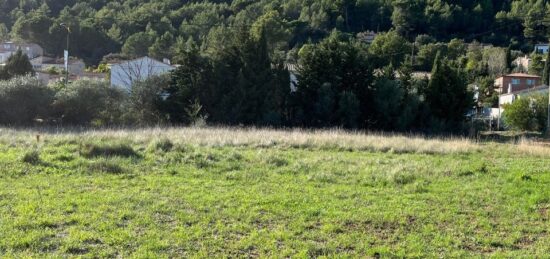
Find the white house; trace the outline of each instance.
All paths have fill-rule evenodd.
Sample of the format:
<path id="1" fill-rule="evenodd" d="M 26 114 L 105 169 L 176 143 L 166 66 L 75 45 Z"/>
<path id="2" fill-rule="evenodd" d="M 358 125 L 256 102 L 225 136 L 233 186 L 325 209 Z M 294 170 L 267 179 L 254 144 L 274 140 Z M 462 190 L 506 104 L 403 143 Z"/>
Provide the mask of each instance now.
<path id="1" fill-rule="evenodd" d="M 33 43 L 22 43 L 8 42 L 0 43 L 0 64 L 5 63 L 9 57 L 19 50 L 20 50 L 30 58 L 28 59 L 33 59 L 37 57 L 43 56 L 44 52 L 42 48 L 38 45 Z"/>
<path id="2" fill-rule="evenodd" d="M 134 82 L 144 80 L 154 75 L 159 75 L 167 73 L 175 69 L 175 67 L 171 65 L 151 58 L 146 56 L 144 57 L 132 60 L 124 61 L 115 64 L 111 64 L 111 86 L 124 88 L 130 90 Z"/>

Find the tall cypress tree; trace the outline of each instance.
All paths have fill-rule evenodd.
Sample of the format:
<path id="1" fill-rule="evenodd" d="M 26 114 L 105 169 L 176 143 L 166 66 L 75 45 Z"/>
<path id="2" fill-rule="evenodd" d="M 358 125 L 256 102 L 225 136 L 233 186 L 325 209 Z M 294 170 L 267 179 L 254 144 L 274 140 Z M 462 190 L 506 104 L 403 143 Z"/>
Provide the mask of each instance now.
<path id="1" fill-rule="evenodd" d="M 442 59 L 440 53 L 438 53 L 432 70 L 432 74 L 425 94 L 426 102 L 432 115 L 435 128 L 434 130 L 451 131 L 460 131 L 460 124 L 463 120 L 466 113 L 473 105 L 473 98 L 472 93 L 468 91 L 466 81 L 462 72 L 458 69 L 454 67 L 446 60 Z"/>
<path id="2" fill-rule="evenodd" d="M 545 64 L 542 77 L 543 77 L 543 83 L 547 85 L 549 85 L 550 81 L 550 63 L 549 65 L 550 59 L 550 51 L 548 51 L 546 58 Z"/>
<path id="3" fill-rule="evenodd" d="M 512 71 L 512 60 L 511 49 L 509 46 L 506 50 L 505 59 L 507 73 L 513 72 Z"/>

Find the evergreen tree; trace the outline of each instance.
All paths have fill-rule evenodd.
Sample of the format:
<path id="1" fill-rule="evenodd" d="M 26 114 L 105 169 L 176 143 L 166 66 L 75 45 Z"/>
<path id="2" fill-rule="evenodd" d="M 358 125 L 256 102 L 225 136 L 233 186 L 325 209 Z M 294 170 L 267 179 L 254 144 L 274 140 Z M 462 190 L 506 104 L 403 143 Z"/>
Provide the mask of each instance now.
<path id="1" fill-rule="evenodd" d="M 10 78 L 8 73 L 7 72 L 4 68 L 0 66 L 0 80 L 8 80 Z"/>
<path id="2" fill-rule="evenodd" d="M 365 126 L 368 120 L 369 112 L 372 106 L 371 94 L 369 88 L 373 78 L 368 56 L 362 46 L 342 37 L 341 33 L 333 32 L 330 37 L 319 44 L 313 45 L 307 45 L 300 50 L 299 80 L 297 95 L 301 99 L 299 113 L 303 114 L 303 124 L 314 126 L 320 125 L 325 126 L 339 126 L 339 120 L 335 119 L 338 109 L 340 95 L 346 91 L 353 93 L 360 103 L 360 125 Z"/>
<path id="3" fill-rule="evenodd" d="M 353 92 L 348 91 L 344 91 L 340 96 L 338 107 L 338 117 L 340 121 L 340 125 L 346 128 L 357 128 L 359 124 L 358 119 L 359 121 L 360 115 L 360 104 L 358 99 Z"/>
<path id="4" fill-rule="evenodd" d="M 292 110 L 290 80 L 290 72 L 286 69 L 282 60 L 280 60 L 274 65 L 273 72 L 274 77 L 273 86 L 268 92 L 265 98 L 265 104 L 266 112 L 264 112 L 261 124 L 263 125 L 280 126 L 290 123 Z"/>
<path id="5" fill-rule="evenodd" d="M 417 0 L 396 0 L 392 2 L 394 9 L 391 17 L 393 26 L 398 33 L 402 36 L 409 36 L 409 33 L 414 31 L 418 25 L 417 23 L 422 20 L 422 8 Z"/>
<path id="6" fill-rule="evenodd" d="M 317 91 L 317 100 L 314 106 L 314 117 L 313 126 L 322 127 L 327 127 L 333 125 L 333 120 L 336 116 L 336 96 L 332 88 L 331 84 L 327 82 L 322 85 Z"/>
<path id="7" fill-rule="evenodd" d="M 9 57 L 3 69 L 4 71 L 3 73 L 5 78 L 3 79 L 7 79 L 18 76 L 30 75 L 34 74 L 33 67 L 29 60 L 28 56 L 19 50 Z"/>
<path id="8" fill-rule="evenodd" d="M 506 49 L 505 59 L 506 67 L 506 73 L 511 73 L 513 69 L 513 63 L 512 59 L 511 48 L 509 47 L 507 48 Z"/>
<path id="9" fill-rule="evenodd" d="M 5 24 L 1 23 L 0 24 L 0 42 L 3 42 L 9 40 L 9 31 Z"/>
<path id="10" fill-rule="evenodd" d="M 265 31 L 261 31 L 259 40 L 252 38 L 249 32 L 241 32 L 239 41 L 242 42 L 240 53 L 242 61 L 242 77 L 240 81 L 240 85 L 243 89 L 244 93 L 244 98 L 242 114 L 242 123 L 247 124 L 253 124 L 262 121 L 263 116 L 268 112 L 265 98 L 273 88 L 274 78 L 271 66 L 271 60 L 269 55 L 267 41 Z"/>
<path id="11" fill-rule="evenodd" d="M 180 63 L 178 68 L 172 72 L 172 76 L 170 84 L 166 90 L 167 98 L 162 106 L 162 110 L 167 114 L 172 122 L 179 123 L 190 123 L 192 122 L 185 112 L 186 109 L 195 104 L 196 99 L 200 105 L 202 101 L 207 99 L 205 95 L 211 70 L 208 62 L 201 56 L 197 47 L 192 41 L 186 46 L 182 46 L 184 49 L 177 51 L 181 54 L 177 58 Z"/>
<path id="12" fill-rule="evenodd" d="M 438 53 L 432 71 L 432 75 L 425 93 L 426 102 L 433 118 L 433 127 L 437 130 L 456 132 L 460 130 L 460 125 L 463 121 L 467 110 L 473 107 L 473 95 L 468 91 L 466 81 L 462 72 L 458 69 L 453 67 L 449 62 L 441 57 L 440 53 Z"/>
<path id="13" fill-rule="evenodd" d="M 173 43 L 174 39 L 173 35 L 169 32 L 164 33 L 159 39 L 158 37 L 150 48 L 149 46 L 149 56 L 159 60 L 163 60 L 164 58 L 168 58 L 168 59 L 172 58 L 172 54 L 171 47 Z"/>
<path id="14" fill-rule="evenodd" d="M 122 47 L 122 53 L 129 56 L 134 57 L 140 57 L 148 55 L 149 50 L 150 46 L 154 43 L 154 36 L 149 33 L 144 32 L 140 32 L 130 36 Z"/>

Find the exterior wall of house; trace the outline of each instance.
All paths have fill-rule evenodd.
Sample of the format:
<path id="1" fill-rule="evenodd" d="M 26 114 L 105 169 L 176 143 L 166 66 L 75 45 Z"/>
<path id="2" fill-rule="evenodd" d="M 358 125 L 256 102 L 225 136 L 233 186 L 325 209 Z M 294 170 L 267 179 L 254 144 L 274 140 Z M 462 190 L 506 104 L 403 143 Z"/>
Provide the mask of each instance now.
<path id="1" fill-rule="evenodd" d="M 5 43 L 0 43 L 0 63 L 5 63 L 7 59 L 8 58 L 18 50 L 21 49 L 24 54 L 25 54 L 31 59 L 38 57 L 43 56 L 44 52 L 42 48 L 39 45 L 31 43 L 29 44 L 21 44 L 10 42 L 3 42 Z"/>
<path id="2" fill-rule="evenodd" d="M 127 61 L 117 64 L 111 66 L 111 86 L 116 87 L 121 87 L 125 89 L 130 90 L 132 85 L 134 82 L 144 80 L 154 75 L 160 75 L 169 72 L 175 68 L 175 67 L 156 60 L 152 59 L 148 57 L 144 57 L 138 59 Z"/>
<path id="3" fill-rule="evenodd" d="M 548 53 L 548 52 L 550 48 L 549 44 L 538 44 L 536 45 L 535 46 L 535 52 L 540 54 L 544 54 Z"/>
<path id="4" fill-rule="evenodd" d="M 7 60 L 13 53 L 14 52 L 0 52 L 0 64 L 4 64 Z"/>
<path id="5" fill-rule="evenodd" d="M 508 75 L 496 79 L 495 84 L 500 94 L 504 94 L 512 92 L 520 91 L 532 88 L 541 85 L 541 78 L 536 76 L 520 76 Z"/>
<path id="6" fill-rule="evenodd" d="M 548 86 L 544 85 L 529 90 L 525 90 L 513 93 L 509 93 L 505 94 L 499 96 L 499 106 L 501 107 L 506 104 L 510 104 L 514 102 L 514 101 L 518 99 L 527 97 L 532 95 L 539 94 L 547 95 L 549 90 Z"/>
<path id="7" fill-rule="evenodd" d="M 78 61 L 74 61 L 69 63 L 68 68 L 69 70 L 69 74 L 77 75 L 81 75 L 83 74 L 85 69 L 85 65 L 83 61 L 79 60 Z M 43 63 L 45 64 L 41 64 L 40 69 L 44 70 L 48 70 L 48 69 L 53 67 L 60 71 L 64 71 L 65 70 L 65 66 L 64 64 L 52 63 Z"/>

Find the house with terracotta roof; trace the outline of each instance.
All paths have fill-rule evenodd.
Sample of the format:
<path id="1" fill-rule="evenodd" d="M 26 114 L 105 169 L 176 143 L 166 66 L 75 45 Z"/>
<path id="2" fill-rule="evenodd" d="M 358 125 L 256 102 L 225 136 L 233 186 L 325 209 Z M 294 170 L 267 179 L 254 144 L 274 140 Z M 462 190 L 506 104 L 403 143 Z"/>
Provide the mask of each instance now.
<path id="1" fill-rule="evenodd" d="M 516 92 L 525 90 L 539 86 L 542 84 L 542 80 L 540 76 L 535 75 L 531 75 L 523 73 L 511 73 L 513 74 L 504 75 L 496 79 L 494 84 L 496 89 L 499 94 L 504 94 Z"/>

